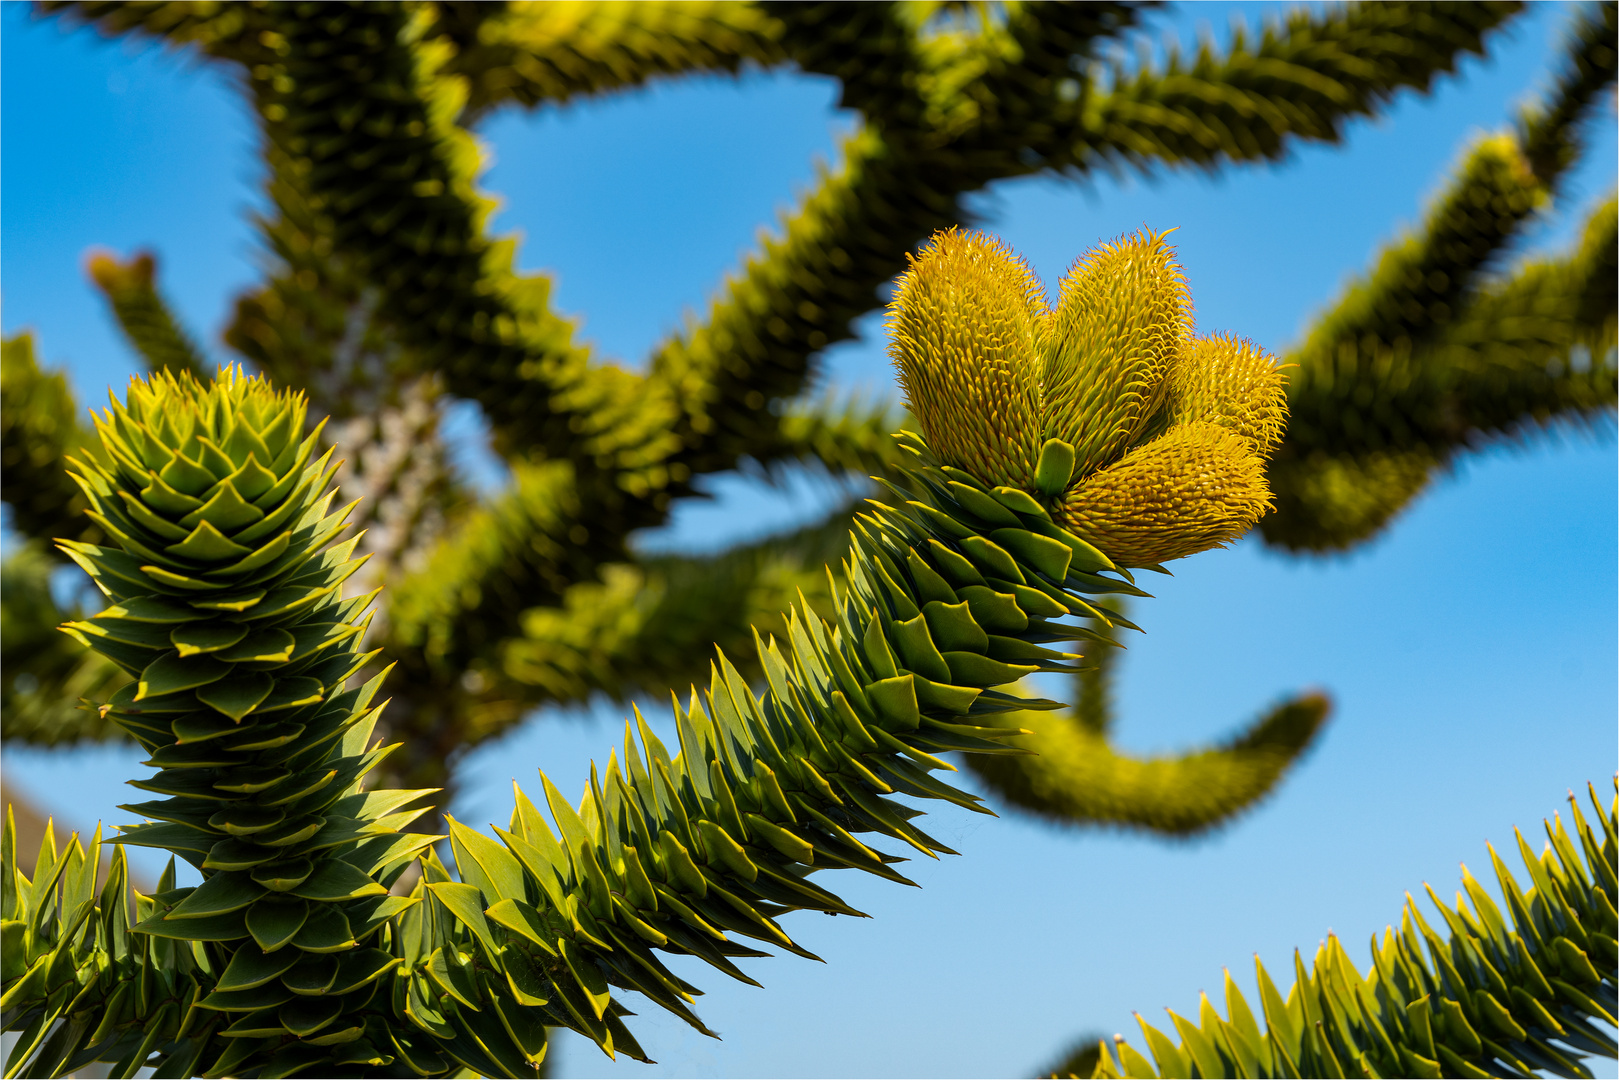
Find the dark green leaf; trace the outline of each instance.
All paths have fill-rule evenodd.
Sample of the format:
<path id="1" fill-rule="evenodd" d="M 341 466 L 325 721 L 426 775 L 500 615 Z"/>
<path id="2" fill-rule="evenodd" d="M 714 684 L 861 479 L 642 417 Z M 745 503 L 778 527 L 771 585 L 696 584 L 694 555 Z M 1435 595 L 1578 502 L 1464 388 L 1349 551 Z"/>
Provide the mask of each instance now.
<path id="1" fill-rule="evenodd" d="M 267 700 L 276 685 L 276 681 L 270 675 L 260 672 L 235 672 L 231 676 L 196 690 L 198 700 L 238 723 Z"/>
<path id="2" fill-rule="evenodd" d="M 209 878 L 167 915 L 169 921 L 187 920 L 232 912 L 245 907 L 265 894 L 266 890 L 251 880 L 245 872 L 219 872 Z"/>
<path id="3" fill-rule="evenodd" d="M 310 905 L 300 900 L 290 901 L 266 895 L 246 910 L 245 927 L 260 948 L 268 953 L 280 949 L 300 933 L 310 913 Z"/>
<path id="4" fill-rule="evenodd" d="M 299 998 L 282 1006 L 277 1016 L 280 1025 L 301 1038 L 314 1034 L 332 1023 L 343 1010 L 343 1001 L 339 997 L 322 998 Z"/>
<path id="5" fill-rule="evenodd" d="M 343 911 L 334 905 L 324 904 L 311 908 L 309 917 L 292 942 L 298 948 L 309 953 L 326 953 L 344 951 L 355 947 L 355 940 L 348 921 Z"/>
<path id="6" fill-rule="evenodd" d="M 308 879 L 314 871 L 314 865 L 310 859 L 301 857 L 257 866 L 250 871 L 250 875 L 254 881 L 275 892 L 288 892 L 296 888 Z"/>
<path id="7" fill-rule="evenodd" d="M 401 959 L 378 949 L 363 949 L 356 952 L 344 954 L 339 961 L 339 970 L 332 993 L 337 994 L 351 993 L 377 979 L 401 963 Z"/>
<path id="8" fill-rule="evenodd" d="M 133 701 L 138 703 L 145 699 L 171 694 L 209 684 L 229 674 L 232 667 L 213 657 L 204 655 L 182 659 L 176 656 L 164 656 L 154 661 L 142 671 Z"/>
<path id="9" fill-rule="evenodd" d="M 238 837 L 259 836 L 255 842 L 264 843 L 267 839 L 265 833 L 284 822 L 285 814 L 281 809 L 263 807 L 244 802 L 230 804 L 207 819 L 210 826 Z"/>
<path id="10" fill-rule="evenodd" d="M 215 987 L 216 991 L 225 992 L 246 990 L 261 986 L 279 977 L 300 960 L 301 956 L 296 949 L 285 949 L 273 952 L 265 952 L 252 940 L 238 947 Z"/>
<path id="11" fill-rule="evenodd" d="M 376 895 L 385 895 L 387 891 L 367 875 L 351 864 L 337 859 L 327 859 L 319 864 L 309 878 L 289 891 L 293 895 L 320 902 L 334 902 Z"/>
<path id="12" fill-rule="evenodd" d="M 262 662 L 277 663 L 289 660 L 296 642 L 292 634 L 280 627 L 253 631 L 236 643 L 222 650 L 217 654 L 220 659 L 233 663 L 252 662 Z"/>
<path id="13" fill-rule="evenodd" d="M 325 954 L 303 953 L 295 967 L 282 976 L 281 983 L 289 990 L 288 999 L 294 993 L 304 996 L 317 997 L 330 994 L 337 981 L 339 966 L 337 957 Z M 293 952 L 297 952 L 295 939 Z"/>
<path id="14" fill-rule="evenodd" d="M 277 1007 L 293 999 L 295 994 L 280 982 L 272 982 L 252 989 L 233 992 L 214 991 L 197 1003 L 199 1008 L 225 1012 L 253 1012 Z"/>

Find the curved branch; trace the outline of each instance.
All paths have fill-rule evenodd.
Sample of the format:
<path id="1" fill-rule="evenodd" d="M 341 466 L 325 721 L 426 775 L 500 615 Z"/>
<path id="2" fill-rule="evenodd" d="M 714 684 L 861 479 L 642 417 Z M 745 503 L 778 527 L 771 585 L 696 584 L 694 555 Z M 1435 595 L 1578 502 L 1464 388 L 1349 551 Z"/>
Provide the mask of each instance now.
<path id="1" fill-rule="evenodd" d="M 1074 676 L 1073 711 L 1018 714 L 1017 723 L 1032 733 L 1009 741 L 1031 752 L 1028 756 L 969 757 L 967 766 L 1011 804 L 1063 825 L 1106 825 L 1137 828 L 1169 836 L 1190 837 L 1221 826 L 1269 795 L 1282 778 L 1312 747 L 1330 713 L 1331 702 L 1321 693 L 1296 697 L 1268 712 L 1244 731 L 1208 749 L 1142 759 L 1119 753 L 1110 743 L 1109 731 L 1114 715 L 1111 685 L 1118 652 L 1110 648 L 1087 650 L 1089 668 Z M 1117 645 L 1117 629 L 1094 624 L 1096 636 Z"/>
<path id="2" fill-rule="evenodd" d="M 1011 803 L 1060 824 L 1129 826 L 1171 836 L 1188 837 L 1218 828 L 1266 797 L 1309 748 L 1330 712 L 1330 701 L 1322 695 L 1305 695 L 1277 707 L 1240 734 L 1210 749 L 1168 756 L 1139 759 L 1119 753 L 1103 738 L 1063 715 L 1021 714 L 1015 722 L 1033 732 L 1012 741 L 1037 756 L 971 759 L 971 768 Z"/>
<path id="3" fill-rule="evenodd" d="M 106 299 L 120 328 L 149 371 L 184 372 L 200 380 L 212 375 L 200 351 L 181 327 L 155 286 L 156 262 L 151 252 L 139 252 L 123 263 L 108 252 L 95 252 L 88 259 L 87 271 L 94 284 Z"/>

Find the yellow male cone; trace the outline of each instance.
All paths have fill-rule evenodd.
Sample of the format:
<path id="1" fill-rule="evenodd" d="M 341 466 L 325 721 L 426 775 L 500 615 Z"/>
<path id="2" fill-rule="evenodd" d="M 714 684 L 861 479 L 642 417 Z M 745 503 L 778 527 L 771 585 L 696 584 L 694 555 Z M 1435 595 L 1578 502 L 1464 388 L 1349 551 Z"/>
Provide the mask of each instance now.
<path id="1" fill-rule="evenodd" d="M 987 485 L 1019 488 L 1042 500 L 1055 522 L 1093 544 L 1121 566 L 1147 566 L 1218 546 L 1243 534 L 1272 506 L 1263 465 L 1286 426 L 1284 379 L 1272 358 L 1251 343 L 1229 336 L 1195 337 L 1188 287 L 1164 234 L 1146 231 L 1094 248 L 1079 258 L 1059 284 L 1057 308 L 1047 309 L 1038 278 L 1003 242 L 982 233 L 937 233 L 902 277 L 890 311 L 891 349 L 907 399 L 931 449 L 943 463 L 965 470 Z"/>
<path id="2" fill-rule="evenodd" d="M 899 291 L 889 310 L 890 351 L 911 408 L 936 455 L 994 484 L 1028 487 L 1033 483 L 1041 441 L 1043 400 L 1037 342 L 1048 315 L 1037 276 L 997 238 L 952 229 L 937 234 L 900 280 Z"/>

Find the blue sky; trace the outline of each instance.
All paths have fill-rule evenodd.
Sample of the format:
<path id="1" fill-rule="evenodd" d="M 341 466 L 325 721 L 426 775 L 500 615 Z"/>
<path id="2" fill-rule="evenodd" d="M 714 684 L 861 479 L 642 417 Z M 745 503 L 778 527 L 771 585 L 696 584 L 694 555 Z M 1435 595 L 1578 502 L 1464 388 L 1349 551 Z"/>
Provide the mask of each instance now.
<path id="1" fill-rule="evenodd" d="M 726 1039 L 715 1044 L 646 1008 L 636 1028 L 660 1066 L 614 1063 L 567 1035 L 556 1045 L 561 1075 L 1029 1075 L 1083 1031 L 1133 1032 L 1132 1009 L 1161 1021 L 1163 1005 L 1194 1016 L 1200 988 L 1216 995 L 1224 966 L 1250 986 L 1255 952 L 1275 971 L 1334 929 L 1355 958 L 1425 880 L 1449 897 L 1462 859 L 1478 872 L 1519 825 L 1531 839 L 1568 790 L 1616 769 L 1616 487 L 1613 439 L 1564 434 L 1468 457 L 1418 501 L 1387 536 L 1343 558 L 1294 560 L 1249 541 L 1182 562 L 1136 610 L 1147 635 L 1131 647 L 1120 682 L 1119 740 L 1136 752 L 1170 750 L 1219 738 L 1286 693 L 1323 686 L 1339 705 L 1322 743 L 1272 799 L 1220 835 L 1190 845 L 942 811 L 930 828 L 964 857 L 913 868 L 921 893 L 848 875 L 831 883 L 874 920 L 790 916 L 789 929 L 828 964 L 783 957 L 751 965 L 765 992 L 685 970 L 710 992 L 700 1011 Z M 4 332 L 33 327 L 45 360 L 66 368 L 88 405 L 136 369 L 81 269 L 90 246 L 157 251 L 166 290 L 186 322 L 214 353 L 232 296 L 255 281 L 259 257 L 249 216 L 259 202 L 254 126 L 227 74 L 182 55 L 103 41 L 0 5 L 0 240 Z M 635 363 L 711 291 L 811 182 L 853 124 L 826 79 L 753 73 L 740 79 L 691 79 L 561 109 L 498 113 L 480 131 L 494 160 L 485 184 L 505 201 L 495 229 L 522 233 L 521 265 L 556 276 L 555 300 L 603 356 Z M 1352 124 L 1344 147 L 1302 147 L 1286 164 L 1153 179 L 1015 180 L 975 198 L 974 209 L 1052 281 L 1084 246 L 1131 229 L 1174 226 L 1203 330 L 1234 330 L 1284 350 L 1400 227 L 1413 223 L 1472 137 L 1500 127 L 1542 79 L 1568 9 L 1547 3 L 1495 41 L 1492 62 L 1468 61 L 1429 98 L 1403 94 L 1381 122 Z M 537 766 L 574 791 L 616 737 L 617 709 L 546 714 L 460 762 L 458 815 L 477 825 L 509 815 L 511 777 L 530 787 Z M 49 753 L 5 747 L 6 778 L 75 827 L 121 820 L 139 755 L 121 748 Z M 700 549 L 812 516 L 830 496 L 811 482 L 780 496 L 734 476 L 715 482 L 716 500 L 687 503 L 651 545 Z M 1614 118 L 1610 108 L 1562 206 L 1528 238 L 1530 250 L 1566 244 L 1587 205 L 1614 185 Z M 834 348 L 824 364 L 827 385 L 894 394 L 876 318 L 866 319 L 861 340 Z M 1156 17 L 1154 26 L 1190 42 L 1201 21 L 1222 33 L 1231 12 L 1277 13 L 1275 6 L 1212 4 Z M 462 411 L 465 467 L 491 484 L 500 479 L 478 447 L 476 416 Z"/>

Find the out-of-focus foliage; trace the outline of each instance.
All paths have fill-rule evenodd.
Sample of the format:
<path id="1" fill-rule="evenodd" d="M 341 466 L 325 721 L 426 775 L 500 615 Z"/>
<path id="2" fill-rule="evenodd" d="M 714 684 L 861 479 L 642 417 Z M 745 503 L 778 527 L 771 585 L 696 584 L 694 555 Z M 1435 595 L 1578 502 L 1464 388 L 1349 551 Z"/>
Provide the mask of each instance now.
<path id="1" fill-rule="evenodd" d="M 87 438 L 65 376 L 41 371 L 36 361 L 32 336 L 21 334 L 0 344 L 0 470 L 10 526 L 28 540 L 7 552 L 0 568 L 0 726 L 5 738 L 46 745 L 115 737 L 120 733 L 92 712 L 79 709 L 81 697 L 100 702 L 127 679 L 116 669 L 55 629 L 78 612 L 60 609 L 51 591 L 51 574 L 61 565 L 47 553 L 51 538 L 96 540 L 103 536 L 99 527 L 84 516 L 86 501 L 65 471 L 65 454 L 78 450 Z"/>
<path id="2" fill-rule="evenodd" d="M 64 374 L 43 372 L 36 361 L 33 337 L 24 332 L 0 344 L 0 465 L 4 478 L 4 500 L 9 512 L 9 526 L 25 537 L 42 539 L 77 538 L 93 541 L 101 535 L 96 526 L 82 515 L 87 504 L 64 470 L 64 458 L 86 440 L 78 408 Z"/>
<path id="3" fill-rule="evenodd" d="M 76 740 L 114 738 L 122 734 L 95 711 L 92 703 L 104 702 L 129 679 L 120 669 L 57 630 L 64 621 L 81 616 L 77 610 L 59 608 L 51 592 L 51 575 L 60 567 L 34 541 L 9 554 L 0 566 L 0 591 L 6 598 L 0 609 L 0 708 L 4 715 L 4 737 L 41 745 L 55 745 Z"/>
<path id="4" fill-rule="evenodd" d="M 1291 423 L 1269 472 L 1278 510 L 1260 525 L 1266 540 L 1290 550 L 1325 551 L 1345 549 L 1375 536 L 1458 454 L 1498 438 L 1528 435 L 1551 424 L 1584 422 L 1611 417 L 1619 376 L 1614 357 L 1616 292 L 1614 205 L 1611 199 L 1592 212 L 1579 245 L 1562 259 L 1529 260 L 1497 278 L 1487 274 L 1537 212 L 1551 204 L 1569 167 L 1576 162 L 1597 105 L 1610 99 L 1618 60 L 1614 3 L 1584 7 L 1568 36 L 1567 56 L 1545 101 L 1525 109 L 1514 130 L 1485 137 L 1471 147 L 1415 232 L 1386 246 L 1373 270 L 1353 284 L 1288 359 L 1299 366 L 1290 380 Z"/>
<path id="5" fill-rule="evenodd" d="M 121 262 L 110 253 L 96 252 L 87 261 L 87 273 L 109 302 L 118 323 L 133 348 L 151 371 L 185 372 L 198 377 L 206 377 L 205 365 L 198 350 L 177 323 L 156 290 L 155 278 L 156 262 L 151 253 L 140 253 L 127 262 Z"/>

